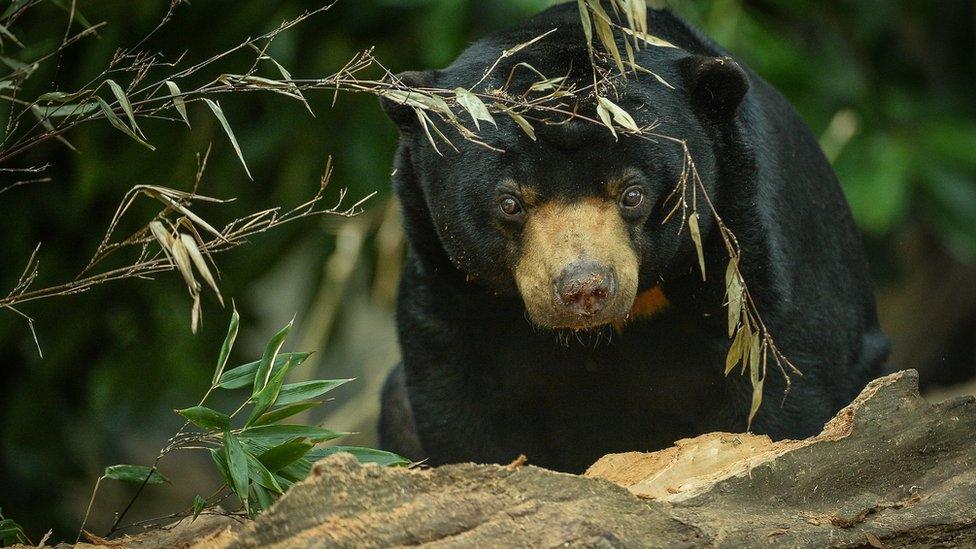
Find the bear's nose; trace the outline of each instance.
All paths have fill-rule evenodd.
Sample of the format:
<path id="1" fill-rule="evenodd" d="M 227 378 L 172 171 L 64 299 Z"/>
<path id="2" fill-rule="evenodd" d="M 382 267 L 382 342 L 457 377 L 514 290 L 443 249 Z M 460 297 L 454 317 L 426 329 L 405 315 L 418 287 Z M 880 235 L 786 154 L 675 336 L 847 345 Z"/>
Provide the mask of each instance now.
<path id="1" fill-rule="evenodd" d="M 575 314 L 590 316 L 600 312 L 612 299 L 616 290 L 616 286 L 613 271 L 597 263 L 590 261 L 580 260 L 572 263 L 567 266 L 556 281 L 555 289 L 561 304 Z"/>

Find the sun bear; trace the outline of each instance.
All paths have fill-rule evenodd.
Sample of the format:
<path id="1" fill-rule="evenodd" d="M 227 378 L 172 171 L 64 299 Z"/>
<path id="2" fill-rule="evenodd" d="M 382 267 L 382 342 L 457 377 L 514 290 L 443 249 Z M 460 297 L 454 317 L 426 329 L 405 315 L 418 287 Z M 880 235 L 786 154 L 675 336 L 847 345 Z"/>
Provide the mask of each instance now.
<path id="1" fill-rule="evenodd" d="M 478 138 L 489 147 L 468 140 L 448 124 L 428 127 L 410 104 L 388 98 L 380 100 L 402 136 L 395 159 L 394 190 L 402 206 L 408 254 L 399 289 L 397 318 L 402 360 L 384 385 L 380 429 L 382 447 L 433 465 L 467 461 L 505 463 L 524 453 L 532 464 L 577 473 L 606 453 L 655 450 L 709 431 L 744 431 L 753 391 L 749 376 L 723 373 L 728 346 L 724 276 L 729 259 L 716 220 L 699 204 L 705 281 L 685 215 L 669 215 L 668 198 L 686 167 L 684 149 L 668 139 L 644 139 L 597 123 L 591 59 L 576 3 L 557 5 L 517 27 L 474 42 L 446 69 L 401 73 L 400 81 L 418 89 L 470 91 L 531 98 L 541 78 L 565 77 L 580 92 L 559 100 L 579 115 L 567 119 L 542 112 L 532 120 L 532 137 L 511 117 L 496 113 L 494 125 L 482 122 Z M 642 47 L 633 54 L 639 67 L 600 91 L 642 126 L 685 141 L 708 197 L 742 250 L 739 268 L 757 308 L 780 350 L 801 370 L 784 400 L 786 379 L 771 367 L 763 387 L 764 401 L 751 427 L 776 439 L 810 437 L 884 367 L 890 344 L 878 326 L 863 246 L 838 181 L 812 133 L 788 102 L 760 77 L 670 11 L 647 10 L 648 33 L 677 47 Z M 457 148 L 431 145 L 440 130 Z M 604 55 L 594 37 L 595 56 Z"/>

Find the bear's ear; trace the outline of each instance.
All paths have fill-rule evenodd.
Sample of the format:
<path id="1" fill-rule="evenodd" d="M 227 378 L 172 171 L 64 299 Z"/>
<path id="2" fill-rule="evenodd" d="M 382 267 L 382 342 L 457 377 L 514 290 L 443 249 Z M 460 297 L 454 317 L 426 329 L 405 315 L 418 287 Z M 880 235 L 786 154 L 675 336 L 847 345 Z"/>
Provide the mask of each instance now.
<path id="1" fill-rule="evenodd" d="M 716 121 L 727 121 L 733 118 L 749 87 L 748 77 L 739 64 L 729 57 L 718 57 L 696 56 L 689 59 L 687 67 L 689 78 L 691 96 L 696 108 L 700 109 L 709 117 Z"/>
<path id="2" fill-rule="evenodd" d="M 413 107 L 387 97 L 380 97 L 380 103 L 383 109 L 392 121 L 397 124 L 401 131 L 407 131 L 417 123 L 417 117 Z M 431 87 L 435 79 L 436 71 L 428 70 L 426 71 L 408 71 L 399 73 L 395 77 L 395 81 L 408 88 Z"/>

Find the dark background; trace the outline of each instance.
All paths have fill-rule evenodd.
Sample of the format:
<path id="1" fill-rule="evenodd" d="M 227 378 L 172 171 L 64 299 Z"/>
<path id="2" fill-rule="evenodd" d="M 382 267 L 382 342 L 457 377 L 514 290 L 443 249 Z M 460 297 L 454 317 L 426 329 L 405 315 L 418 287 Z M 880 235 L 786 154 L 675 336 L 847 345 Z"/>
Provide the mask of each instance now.
<path id="1" fill-rule="evenodd" d="M 196 165 L 195 155 L 214 145 L 201 193 L 239 199 L 229 206 L 199 208 L 217 226 L 258 208 L 297 204 L 315 191 L 327 157 L 333 154 L 336 168 L 330 196 L 345 186 L 353 200 L 379 190 L 360 219 L 310 219 L 255 237 L 251 244 L 218 257 L 223 295 L 236 299 L 243 326 L 232 364 L 255 360 L 271 334 L 296 314 L 296 327 L 285 348 L 317 351 L 303 376 L 360 378 L 336 391 L 336 400 L 312 416 L 331 428 L 361 432 L 346 442 L 373 444 L 378 388 L 397 355 L 391 308 L 402 250 L 395 209 L 388 206 L 390 168 L 397 133 L 369 95 L 341 95 L 333 109 L 331 93 L 308 93 L 315 119 L 299 103 L 274 94 L 224 95 L 220 99 L 255 178 L 248 181 L 224 133 L 202 105 L 190 105 L 191 127 L 160 121 L 140 122 L 158 151 L 142 148 L 106 124 L 85 126 L 68 135 L 78 154 L 55 143 L 34 150 L 15 165 L 52 163 L 51 182 L 22 186 L 0 195 L 0 294 L 14 285 L 36 242 L 41 242 L 39 288 L 73 279 L 94 252 L 122 195 L 136 183 L 189 188 Z M 976 8 L 972 0 L 864 0 L 856 1 L 719 0 L 669 3 L 786 94 L 813 128 L 836 168 L 868 246 L 883 325 L 893 338 L 895 364 L 919 369 L 927 391 L 968 381 L 976 374 Z M 0 506 L 35 538 L 52 527 L 56 538 L 74 538 L 95 478 L 111 463 L 148 463 L 181 422 L 170 410 L 195 404 L 207 387 L 230 312 L 206 295 L 202 330 L 191 335 L 186 287 L 174 272 L 149 280 L 129 280 L 101 286 L 83 294 L 34 302 L 21 308 L 34 318 L 44 357 L 40 359 L 25 321 L 9 311 L 0 311 Z M 357 51 L 374 45 L 377 58 L 394 71 L 445 66 L 469 42 L 493 30 L 516 23 L 553 3 L 548 0 L 340 0 L 335 7 L 279 37 L 269 52 L 299 79 L 331 75 Z M 187 64 L 216 54 L 321 4 L 294 0 L 234 2 L 198 0 L 178 8 L 174 19 L 144 46 L 173 58 L 187 50 Z M 80 1 L 77 6 L 90 22 L 108 22 L 98 35 L 70 48 L 57 69 L 41 69 L 27 84 L 37 92 L 75 89 L 100 73 L 117 48 L 134 44 L 161 20 L 168 1 Z M 133 511 L 133 520 L 176 511 L 220 483 L 206 458 L 194 455 L 162 462 L 174 485 L 152 489 Z M 5 40 L 3 55 L 29 62 L 57 44 L 67 22 L 58 2 L 43 2 L 11 30 L 28 46 L 15 49 Z M 92 530 L 101 534 L 132 488 L 109 485 L 93 510 Z M 246 70 L 250 56 L 234 56 L 206 75 Z M 129 221 L 136 228 L 152 210 L 136 210 Z"/>

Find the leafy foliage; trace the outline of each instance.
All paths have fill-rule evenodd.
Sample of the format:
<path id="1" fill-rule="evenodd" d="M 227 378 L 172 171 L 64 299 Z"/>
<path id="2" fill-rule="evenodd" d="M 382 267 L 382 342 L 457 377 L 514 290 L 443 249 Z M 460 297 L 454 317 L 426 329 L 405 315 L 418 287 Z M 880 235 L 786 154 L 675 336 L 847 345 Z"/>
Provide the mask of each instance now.
<path id="1" fill-rule="evenodd" d="M 316 445 L 348 434 L 313 425 L 280 423 L 284 420 L 322 403 L 310 399 L 320 396 L 351 380 L 312 380 L 289 385 L 282 383 L 293 367 L 301 365 L 310 353 L 279 353 L 293 323 L 286 325 L 267 342 L 261 360 L 223 371 L 236 340 L 240 317 L 235 309 L 220 351 L 211 386 L 197 405 L 174 411 L 187 420 L 184 426 L 172 437 L 151 466 L 129 465 L 114 465 L 106 468 L 103 478 L 138 484 L 137 498 L 143 487 L 170 482 L 158 469 L 160 461 L 171 452 L 184 449 L 207 449 L 223 485 L 209 497 L 196 496 L 187 510 L 177 515 L 197 517 L 208 509 L 214 510 L 229 493 L 237 497 L 245 514 L 252 516 L 268 508 L 293 483 L 306 477 L 314 461 L 337 452 L 349 452 L 365 463 L 376 463 L 386 466 L 409 465 L 410 461 L 389 452 L 358 447 L 340 446 L 319 449 Z M 251 394 L 232 412 L 224 413 L 203 405 L 215 390 L 234 391 L 251 388 Z M 124 510 L 115 522 L 114 532 L 125 515 Z M 246 420 L 240 421 L 246 408 L 252 409 Z M 94 502 L 99 487 L 97 482 L 91 498 Z"/>

